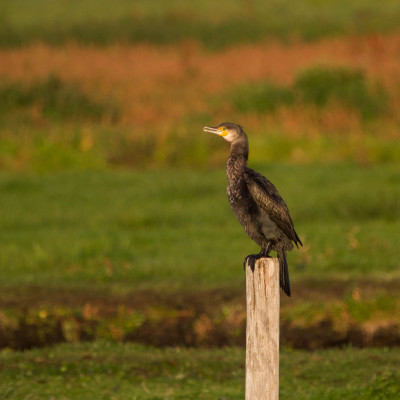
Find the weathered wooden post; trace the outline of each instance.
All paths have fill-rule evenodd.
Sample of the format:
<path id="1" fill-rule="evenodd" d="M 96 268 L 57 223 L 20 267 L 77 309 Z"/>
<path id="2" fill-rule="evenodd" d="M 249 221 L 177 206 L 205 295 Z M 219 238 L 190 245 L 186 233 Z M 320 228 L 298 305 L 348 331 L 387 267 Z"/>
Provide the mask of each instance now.
<path id="1" fill-rule="evenodd" d="M 246 264 L 246 281 L 247 315 L 246 338 L 246 377 L 245 400 L 279 400 L 279 324 L 280 302 L 279 277 L 279 263 L 277 258 L 262 258 L 256 262 L 254 272 Z"/>

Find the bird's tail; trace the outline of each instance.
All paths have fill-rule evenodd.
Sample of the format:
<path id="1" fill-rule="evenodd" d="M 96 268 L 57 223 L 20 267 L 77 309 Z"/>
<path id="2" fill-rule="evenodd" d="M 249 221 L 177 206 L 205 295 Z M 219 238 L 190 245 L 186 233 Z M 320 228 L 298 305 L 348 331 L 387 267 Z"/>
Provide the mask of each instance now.
<path id="1" fill-rule="evenodd" d="M 283 250 L 279 250 L 278 253 L 279 264 L 280 274 L 280 286 L 283 291 L 286 295 L 290 297 L 291 295 L 288 266 L 285 251 Z"/>

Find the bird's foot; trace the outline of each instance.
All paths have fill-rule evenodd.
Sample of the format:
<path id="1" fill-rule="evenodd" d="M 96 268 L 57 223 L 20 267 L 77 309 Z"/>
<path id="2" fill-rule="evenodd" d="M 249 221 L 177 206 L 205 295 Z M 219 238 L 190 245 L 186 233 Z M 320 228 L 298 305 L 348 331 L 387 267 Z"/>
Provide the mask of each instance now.
<path id="1" fill-rule="evenodd" d="M 251 254 L 245 257 L 243 265 L 245 271 L 247 263 L 249 265 L 252 271 L 253 272 L 254 272 L 255 266 L 256 261 L 262 258 L 269 258 L 270 256 L 264 251 L 259 252 L 261 253 L 255 254 Z"/>

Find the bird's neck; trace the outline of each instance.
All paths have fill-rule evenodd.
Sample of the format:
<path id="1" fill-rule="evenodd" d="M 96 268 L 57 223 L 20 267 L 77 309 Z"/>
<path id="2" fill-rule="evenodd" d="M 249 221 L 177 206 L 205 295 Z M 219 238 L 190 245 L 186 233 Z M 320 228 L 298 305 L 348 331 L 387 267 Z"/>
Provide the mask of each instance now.
<path id="1" fill-rule="evenodd" d="M 247 139 L 244 138 L 243 140 L 236 142 L 232 143 L 231 146 L 230 153 L 230 157 L 234 156 L 235 157 L 240 158 L 244 158 L 247 164 L 249 149 L 249 148 Z"/>
<path id="2" fill-rule="evenodd" d="M 239 142 L 233 143 L 231 145 L 230 155 L 227 162 L 226 169 L 227 176 L 229 181 L 240 179 L 243 175 L 244 171 L 247 166 L 249 148 L 248 150 L 248 144 L 247 139 Z"/>

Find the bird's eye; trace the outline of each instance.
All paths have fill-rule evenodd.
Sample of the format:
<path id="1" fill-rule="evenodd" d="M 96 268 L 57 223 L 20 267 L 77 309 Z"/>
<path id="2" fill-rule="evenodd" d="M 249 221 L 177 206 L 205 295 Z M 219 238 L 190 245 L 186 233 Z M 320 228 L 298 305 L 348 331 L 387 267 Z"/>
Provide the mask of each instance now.
<path id="1" fill-rule="evenodd" d="M 226 129 L 224 126 L 223 128 L 224 132 Z"/>

